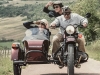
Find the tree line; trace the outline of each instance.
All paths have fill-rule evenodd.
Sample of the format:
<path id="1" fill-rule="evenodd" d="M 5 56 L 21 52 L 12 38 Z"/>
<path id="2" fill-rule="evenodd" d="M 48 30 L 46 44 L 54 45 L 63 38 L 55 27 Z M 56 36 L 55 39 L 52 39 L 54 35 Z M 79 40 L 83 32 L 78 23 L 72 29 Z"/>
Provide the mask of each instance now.
<path id="1" fill-rule="evenodd" d="M 99 15 L 100 9 L 100 0 L 77 0 L 79 1 L 72 5 L 71 6 L 74 12 L 76 12 L 84 16 L 85 16 L 85 14 L 89 12 L 90 14 L 91 12 L 91 17 L 88 19 L 89 21 L 88 27 L 84 29 L 79 29 L 83 32 L 84 32 L 85 37 L 88 42 L 91 42 L 97 39 L 100 39 L 100 13 Z"/>

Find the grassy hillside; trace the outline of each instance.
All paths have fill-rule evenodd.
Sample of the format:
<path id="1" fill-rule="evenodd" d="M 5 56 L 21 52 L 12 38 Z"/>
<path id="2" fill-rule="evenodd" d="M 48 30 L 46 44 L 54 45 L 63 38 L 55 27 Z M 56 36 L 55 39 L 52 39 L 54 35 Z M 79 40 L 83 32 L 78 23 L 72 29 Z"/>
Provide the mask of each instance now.
<path id="1" fill-rule="evenodd" d="M 22 21 L 23 18 L 19 16 L 18 17 L 8 18 L 3 18 L 5 19 L 1 18 L 0 21 L 0 39 L 4 38 L 9 39 L 16 39 L 14 40 L 22 39 L 24 36 L 25 29 L 22 25 L 23 22 Z"/>

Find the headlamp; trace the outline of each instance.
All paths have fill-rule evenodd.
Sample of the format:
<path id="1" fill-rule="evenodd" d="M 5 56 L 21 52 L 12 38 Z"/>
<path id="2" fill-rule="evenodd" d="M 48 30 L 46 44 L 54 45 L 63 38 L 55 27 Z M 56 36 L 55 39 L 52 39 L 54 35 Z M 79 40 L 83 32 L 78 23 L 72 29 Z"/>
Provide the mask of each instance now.
<path id="1" fill-rule="evenodd" d="M 66 29 L 66 33 L 69 34 L 73 34 L 75 32 L 75 28 L 72 26 L 67 26 Z"/>

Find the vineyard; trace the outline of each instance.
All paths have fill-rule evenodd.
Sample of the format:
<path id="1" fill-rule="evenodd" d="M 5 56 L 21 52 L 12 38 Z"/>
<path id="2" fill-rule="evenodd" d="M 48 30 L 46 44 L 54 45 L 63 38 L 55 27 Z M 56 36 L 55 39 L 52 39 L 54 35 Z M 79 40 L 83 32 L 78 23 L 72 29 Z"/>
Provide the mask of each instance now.
<path id="1" fill-rule="evenodd" d="M 11 54 L 11 48 L 9 48 L 6 46 L 0 46 L 0 75 L 13 75 L 12 72 L 13 71 L 12 68 L 13 70 L 12 63 L 12 62 L 10 58 Z"/>
<path id="2" fill-rule="evenodd" d="M 4 57 L 8 57 L 11 53 L 11 49 L 6 47 L 1 47 L 0 50 L 0 58 L 1 56 Z"/>

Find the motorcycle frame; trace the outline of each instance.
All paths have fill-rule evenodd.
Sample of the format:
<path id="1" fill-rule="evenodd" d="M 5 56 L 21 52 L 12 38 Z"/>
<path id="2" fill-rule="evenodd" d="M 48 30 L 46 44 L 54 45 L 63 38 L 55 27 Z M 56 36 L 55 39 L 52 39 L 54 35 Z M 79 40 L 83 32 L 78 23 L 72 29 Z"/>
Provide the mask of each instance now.
<path id="1" fill-rule="evenodd" d="M 78 63 L 76 61 L 80 60 L 78 58 L 78 48 L 76 44 L 77 44 L 76 40 L 78 37 L 78 33 L 75 32 L 74 34 L 70 35 L 65 32 L 67 31 L 63 32 L 65 33 L 63 44 L 61 46 L 54 54 L 54 58 L 55 58 L 58 52 L 61 51 L 61 58 L 63 58 L 62 63 L 63 61 L 63 64 L 67 66 L 66 62 L 67 64 L 67 58 L 68 52 L 67 48 L 68 44 L 73 44 L 74 46 L 74 55 L 75 59 L 74 57 L 75 63 L 74 64 Z M 66 52 L 67 50 L 67 54 Z M 58 62 L 58 61 L 57 60 L 57 62 Z"/>

